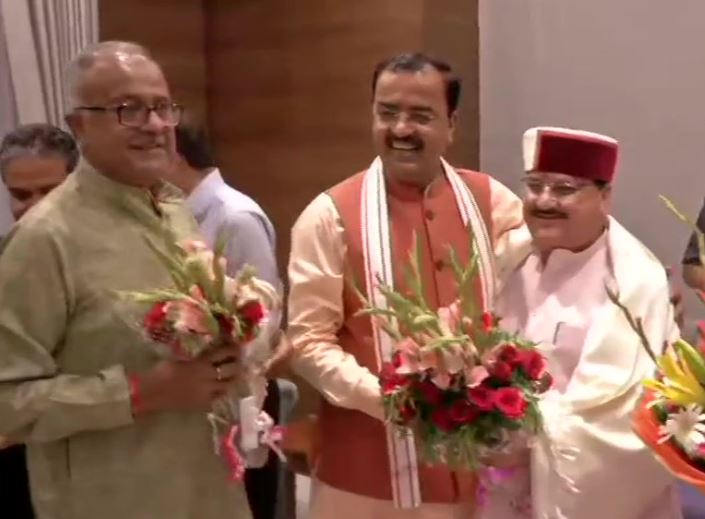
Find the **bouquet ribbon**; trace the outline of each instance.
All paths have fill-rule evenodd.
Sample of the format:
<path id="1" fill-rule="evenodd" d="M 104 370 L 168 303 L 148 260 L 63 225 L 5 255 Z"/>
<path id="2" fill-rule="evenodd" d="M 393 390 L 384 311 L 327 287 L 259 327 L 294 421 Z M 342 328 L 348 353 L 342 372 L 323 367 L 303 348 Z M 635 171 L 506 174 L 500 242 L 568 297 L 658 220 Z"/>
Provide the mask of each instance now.
<path id="1" fill-rule="evenodd" d="M 236 424 L 229 427 L 228 431 L 223 437 L 221 441 L 221 451 L 227 465 L 230 475 L 231 481 L 242 481 L 247 467 L 247 463 L 238 444 L 238 434 L 241 430 L 240 426 Z M 286 458 L 280 446 L 283 438 L 283 427 L 275 425 L 271 417 L 266 413 L 261 411 L 256 421 L 257 429 L 259 436 L 259 444 L 267 447 L 273 451 L 278 457 L 280 461 L 285 462 Z"/>

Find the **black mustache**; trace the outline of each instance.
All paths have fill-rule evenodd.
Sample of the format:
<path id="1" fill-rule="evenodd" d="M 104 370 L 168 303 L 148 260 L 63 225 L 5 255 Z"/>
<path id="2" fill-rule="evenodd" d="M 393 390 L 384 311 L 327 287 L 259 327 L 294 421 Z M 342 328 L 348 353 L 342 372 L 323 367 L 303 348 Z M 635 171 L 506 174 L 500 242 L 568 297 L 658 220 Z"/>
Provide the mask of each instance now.
<path id="1" fill-rule="evenodd" d="M 385 141 L 387 147 L 391 148 L 395 142 L 408 144 L 412 146 L 418 150 L 422 150 L 424 147 L 424 142 L 420 138 L 412 136 L 401 138 L 395 137 L 392 135 L 387 135 Z"/>
<path id="2" fill-rule="evenodd" d="M 531 215 L 538 218 L 551 219 L 567 219 L 567 214 L 559 211 L 532 210 Z"/>

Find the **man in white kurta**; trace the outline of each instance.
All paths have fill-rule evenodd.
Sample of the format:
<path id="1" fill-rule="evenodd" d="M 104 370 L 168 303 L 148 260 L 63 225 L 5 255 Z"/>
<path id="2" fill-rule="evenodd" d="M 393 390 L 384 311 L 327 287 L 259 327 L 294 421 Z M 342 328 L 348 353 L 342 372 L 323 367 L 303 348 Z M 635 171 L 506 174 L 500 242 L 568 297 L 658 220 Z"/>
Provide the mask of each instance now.
<path id="1" fill-rule="evenodd" d="M 673 320 L 665 269 L 646 247 L 608 215 L 611 183 L 616 165 L 618 145 L 613 139 L 592 133 L 552 128 L 533 128 L 524 135 L 525 188 L 525 216 L 529 232 L 523 245 L 515 251 L 517 263 L 502 291 L 498 310 L 507 329 L 520 331 L 526 338 L 544 344 L 555 384 L 541 405 L 546 419 L 545 432 L 532 447 L 530 467 L 521 467 L 512 483 L 512 499 L 498 490 L 496 498 L 505 509 L 492 517 L 523 517 L 513 506 L 527 505 L 523 516 L 539 519 L 671 519 L 681 517 L 672 479 L 631 430 L 631 415 L 641 391 L 640 381 L 651 374 L 654 366 L 620 311 L 608 298 L 606 286 L 616 291 L 634 315 L 642 317 L 651 344 L 664 344 L 679 333 Z"/>

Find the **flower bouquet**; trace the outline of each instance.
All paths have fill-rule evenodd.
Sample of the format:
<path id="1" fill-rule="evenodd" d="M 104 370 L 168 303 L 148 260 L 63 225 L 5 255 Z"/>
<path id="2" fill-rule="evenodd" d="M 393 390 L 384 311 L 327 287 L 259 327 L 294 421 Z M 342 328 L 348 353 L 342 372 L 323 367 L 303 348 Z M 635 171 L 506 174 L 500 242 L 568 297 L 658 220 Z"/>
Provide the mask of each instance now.
<path id="1" fill-rule="evenodd" d="M 263 395 L 258 395 L 263 365 L 271 354 L 268 341 L 255 341 L 266 330 L 269 314 L 280 304 L 278 294 L 272 286 L 256 277 L 254 269 L 246 265 L 234 278 L 226 275 L 227 261 L 223 254 L 225 241 L 219 240 L 213 252 L 201 241 L 178 242 L 170 234 L 165 241 L 165 250 L 147 240 L 151 248 L 169 272 L 173 286 L 149 291 L 122 293 L 123 298 L 148 306 L 140 323 L 141 330 L 160 348 L 162 353 L 181 360 L 196 358 L 205 352 L 226 345 L 238 345 L 240 354 L 236 361 L 242 366 L 243 376 L 228 394 L 215 401 L 208 416 L 212 428 L 215 453 L 225 458 L 234 479 L 242 479 L 246 462 L 243 454 L 256 449 L 265 444 L 276 450 L 276 441 L 280 433 L 273 425 L 271 418 L 261 411 Z"/>
<path id="2" fill-rule="evenodd" d="M 542 425 L 538 404 L 540 394 L 550 386 L 550 376 L 546 370 L 546 361 L 534 344 L 499 328 L 499 320 L 493 313 L 480 309 L 475 297 L 475 284 L 477 280 L 477 258 L 474 253 L 467 265 L 460 265 L 455 254 L 451 249 L 451 263 L 457 285 L 458 299 L 450 306 L 436 310 L 430 307 L 424 295 L 419 266 L 419 249 L 413 254 L 405 276 L 409 293 L 402 293 L 380 283 L 379 287 L 387 303 L 387 308 L 375 307 L 362 296 L 366 304 L 362 312 L 371 316 L 393 341 L 392 361 L 383 365 L 380 377 L 386 419 L 397 427 L 400 434 L 414 433 L 422 460 L 430 464 L 444 464 L 456 469 L 476 470 L 483 468 L 488 457 L 506 451 L 519 436 L 529 439 L 538 433 Z"/>
<path id="3" fill-rule="evenodd" d="M 642 382 L 646 389 L 633 416 L 633 429 L 659 460 L 673 475 L 705 492 L 705 354 L 681 338 L 668 347 L 662 355 L 656 355 L 644 332 L 641 319 L 633 317 L 629 310 L 620 302 L 617 294 L 608 290 L 609 297 L 621 310 L 634 330 L 639 336 L 642 344 L 657 366 L 655 376 Z M 705 251 L 703 235 L 668 199 L 661 197 L 669 208 L 679 219 L 690 224 L 695 230 L 701 253 Z"/>

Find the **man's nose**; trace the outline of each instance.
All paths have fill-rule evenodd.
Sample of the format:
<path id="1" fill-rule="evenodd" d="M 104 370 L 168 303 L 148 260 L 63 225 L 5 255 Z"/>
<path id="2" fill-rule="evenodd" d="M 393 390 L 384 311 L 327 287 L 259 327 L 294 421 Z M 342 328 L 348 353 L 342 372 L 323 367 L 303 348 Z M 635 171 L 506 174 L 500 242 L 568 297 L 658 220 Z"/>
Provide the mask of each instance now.
<path id="1" fill-rule="evenodd" d="M 397 119 L 393 124 L 392 129 L 392 134 L 396 137 L 400 138 L 404 138 L 410 136 L 413 132 L 413 127 L 406 118 L 402 116 Z"/>
<path id="2" fill-rule="evenodd" d="M 147 116 L 147 119 L 145 123 L 142 128 L 147 131 L 157 132 L 161 132 L 168 126 L 160 116 L 154 110 L 150 110 Z"/>
<path id="3" fill-rule="evenodd" d="M 552 195 L 548 186 L 544 186 L 544 188 L 537 194 L 533 195 L 532 205 L 538 209 L 543 210 L 551 210 L 556 208 L 558 204 L 556 198 Z"/>

